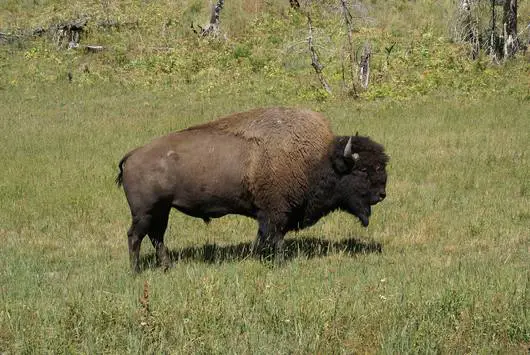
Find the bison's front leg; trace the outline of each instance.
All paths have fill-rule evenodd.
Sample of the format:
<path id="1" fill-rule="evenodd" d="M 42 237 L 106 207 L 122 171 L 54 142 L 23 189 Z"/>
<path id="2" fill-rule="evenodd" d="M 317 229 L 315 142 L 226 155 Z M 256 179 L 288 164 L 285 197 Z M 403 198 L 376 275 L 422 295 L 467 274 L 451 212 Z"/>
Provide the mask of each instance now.
<path id="1" fill-rule="evenodd" d="M 284 234 L 280 234 L 282 235 L 277 235 L 274 240 L 274 247 L 275 263 L 278 265 L 283 265 L 285 261 L 284 240 Z"/>
<path id="2" fill-rule="evenodd" d="M 258 219 L 259 226 L 257 236 L 252 248 L 253 254 L 258 256 L 267 257 L 274 253 L 275 262 L 279 264 L 283 263 L 284 259 L 284 241 L 286 218 L 271 218 L 267 216 L 264 216 Z"/>
<path id="3" fill-rule="evenodd" d="M 153 238 L 150 233 L 150 238 L 152 243 L 155 248 L 156 252 L 157 263 L 161 266 L 162 266 L 163 270 L 166 271 L 171 267 L 171 264 L 169 254 L 165 245 L 164 244 L 163 239 Z"/>

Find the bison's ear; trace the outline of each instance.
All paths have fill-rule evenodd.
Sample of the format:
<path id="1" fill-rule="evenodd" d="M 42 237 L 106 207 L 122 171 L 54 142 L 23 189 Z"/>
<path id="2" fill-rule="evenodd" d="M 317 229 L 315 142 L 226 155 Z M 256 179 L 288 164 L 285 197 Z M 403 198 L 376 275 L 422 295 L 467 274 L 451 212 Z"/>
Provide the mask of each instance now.
<path id="1" fill-rule="evenodd" d="M 335 171 L 341 175 L 344 175 L 349 173 L 352 169 L 351 164 L 348 164 L 347 160 L 342 156 L 340 155 L 334 155 L 333 157 L 333 161 L 332 161 Z"/>
<path id="2" fill-rule="evenodd" d="M 333 166 L 336 171 L 340 174 L 347 174 L 351 172 L 355 164 L 359 158 L 359 154 L 355 152 L 352 152 L 352 139 L 350 136 L 348 140 L 345 144 L 343 139 L 337 142 L 333 156 Z"/>

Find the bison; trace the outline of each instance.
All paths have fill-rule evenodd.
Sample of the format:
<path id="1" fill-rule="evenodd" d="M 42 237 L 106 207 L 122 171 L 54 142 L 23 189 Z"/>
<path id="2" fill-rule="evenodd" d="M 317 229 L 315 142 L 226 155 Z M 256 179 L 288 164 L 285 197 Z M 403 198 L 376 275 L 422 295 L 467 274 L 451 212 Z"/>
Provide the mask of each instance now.
<path id="1" fill-rule="evenodd" d="M 284 235 L 289 231 L 302 229 L 310 226 L 334 210 L 341 210 L 357 216 L 363 226 L 368 226 L 372 206 L 384 199 L 387 179 L 386 168 L 388 158 L 381 145 L 364 136 L 334 136 L 328 121 L 322 114 L 303 109 L 275 107 L 258 109 L 230 115 L 208 123 L 195 126 L 157 138 L 145 146 L 132 150 L 121 159 L 116 183 L 123 186 L 132 216 L 132 222 L 127 234 L 131 267 L 134 272 L 139 272 L 139 253 L 141 241 L 147 234 L 156 250 L 157 261 L 166 269 L 170 266 L 168 251 L 164 244 L 164 236 L 171 207 L 188 215 L 208 221 L 229 214 L 243 215 L 258 220 L 258 229 L 253 251 L 259 254 L 271 245 L 277 258 L 281 260 Z"/>

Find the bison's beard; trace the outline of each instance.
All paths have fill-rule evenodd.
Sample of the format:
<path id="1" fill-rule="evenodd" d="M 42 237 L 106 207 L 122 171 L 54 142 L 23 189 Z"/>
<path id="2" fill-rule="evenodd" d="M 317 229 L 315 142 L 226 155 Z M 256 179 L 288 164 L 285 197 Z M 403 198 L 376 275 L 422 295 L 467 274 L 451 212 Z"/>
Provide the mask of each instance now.
<path id="1" fill-rule="evenodd" d="M 361 211 L 355 214 L 359 219 L 363 227 L 367 227 L 369 224 L 369 218 L 371 214 L 371 207 L 372 206 L 368 205 Z"/>
<path id="2" fill-rule="evenodd" d="M 354 201 L 350 201 L 347 211 L 356 216 L 360 221 L 363 226 L 366 227 L 369 225 L 369 218 L 371 215 L 371 207 L 370 203 L 361 200 L 358 200 Z"/>
<path id="3" fill-rule="evenodd" d="M 363 178 L 350 175 L 341 180 L 344 185 L 340 186 L 339 190 L 344 194 L 342 198 L 342 209 L 356 216 L 364 227 L 369 226 L 369 219 L 371 215 L 371 208 L 372 202 L 369 182 Z"/>

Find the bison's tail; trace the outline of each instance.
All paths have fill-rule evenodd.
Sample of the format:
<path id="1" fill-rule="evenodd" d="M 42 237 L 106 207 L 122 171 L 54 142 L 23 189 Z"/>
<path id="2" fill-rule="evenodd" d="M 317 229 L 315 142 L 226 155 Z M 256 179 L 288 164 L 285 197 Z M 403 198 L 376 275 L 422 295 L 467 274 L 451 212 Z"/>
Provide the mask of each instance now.
<path id="1" fill-rule="evenodd" d="M 115 182 L 119 188 L 122 185 L 123 181 L 123 165 L 128 157 L 126 154 L 120 161 L 118 165 L 119 171 L 116 177 Z"/>
<path id="2" fill-rule="evenodd" d="M 123 183 L 123 166 L 127 159 L 132 155 L 133 151 L 132 151 L 128 153 L 119 161 L 118 165 L 119 171 L 116 177 L 115 182 L 119 188 Z"/>

